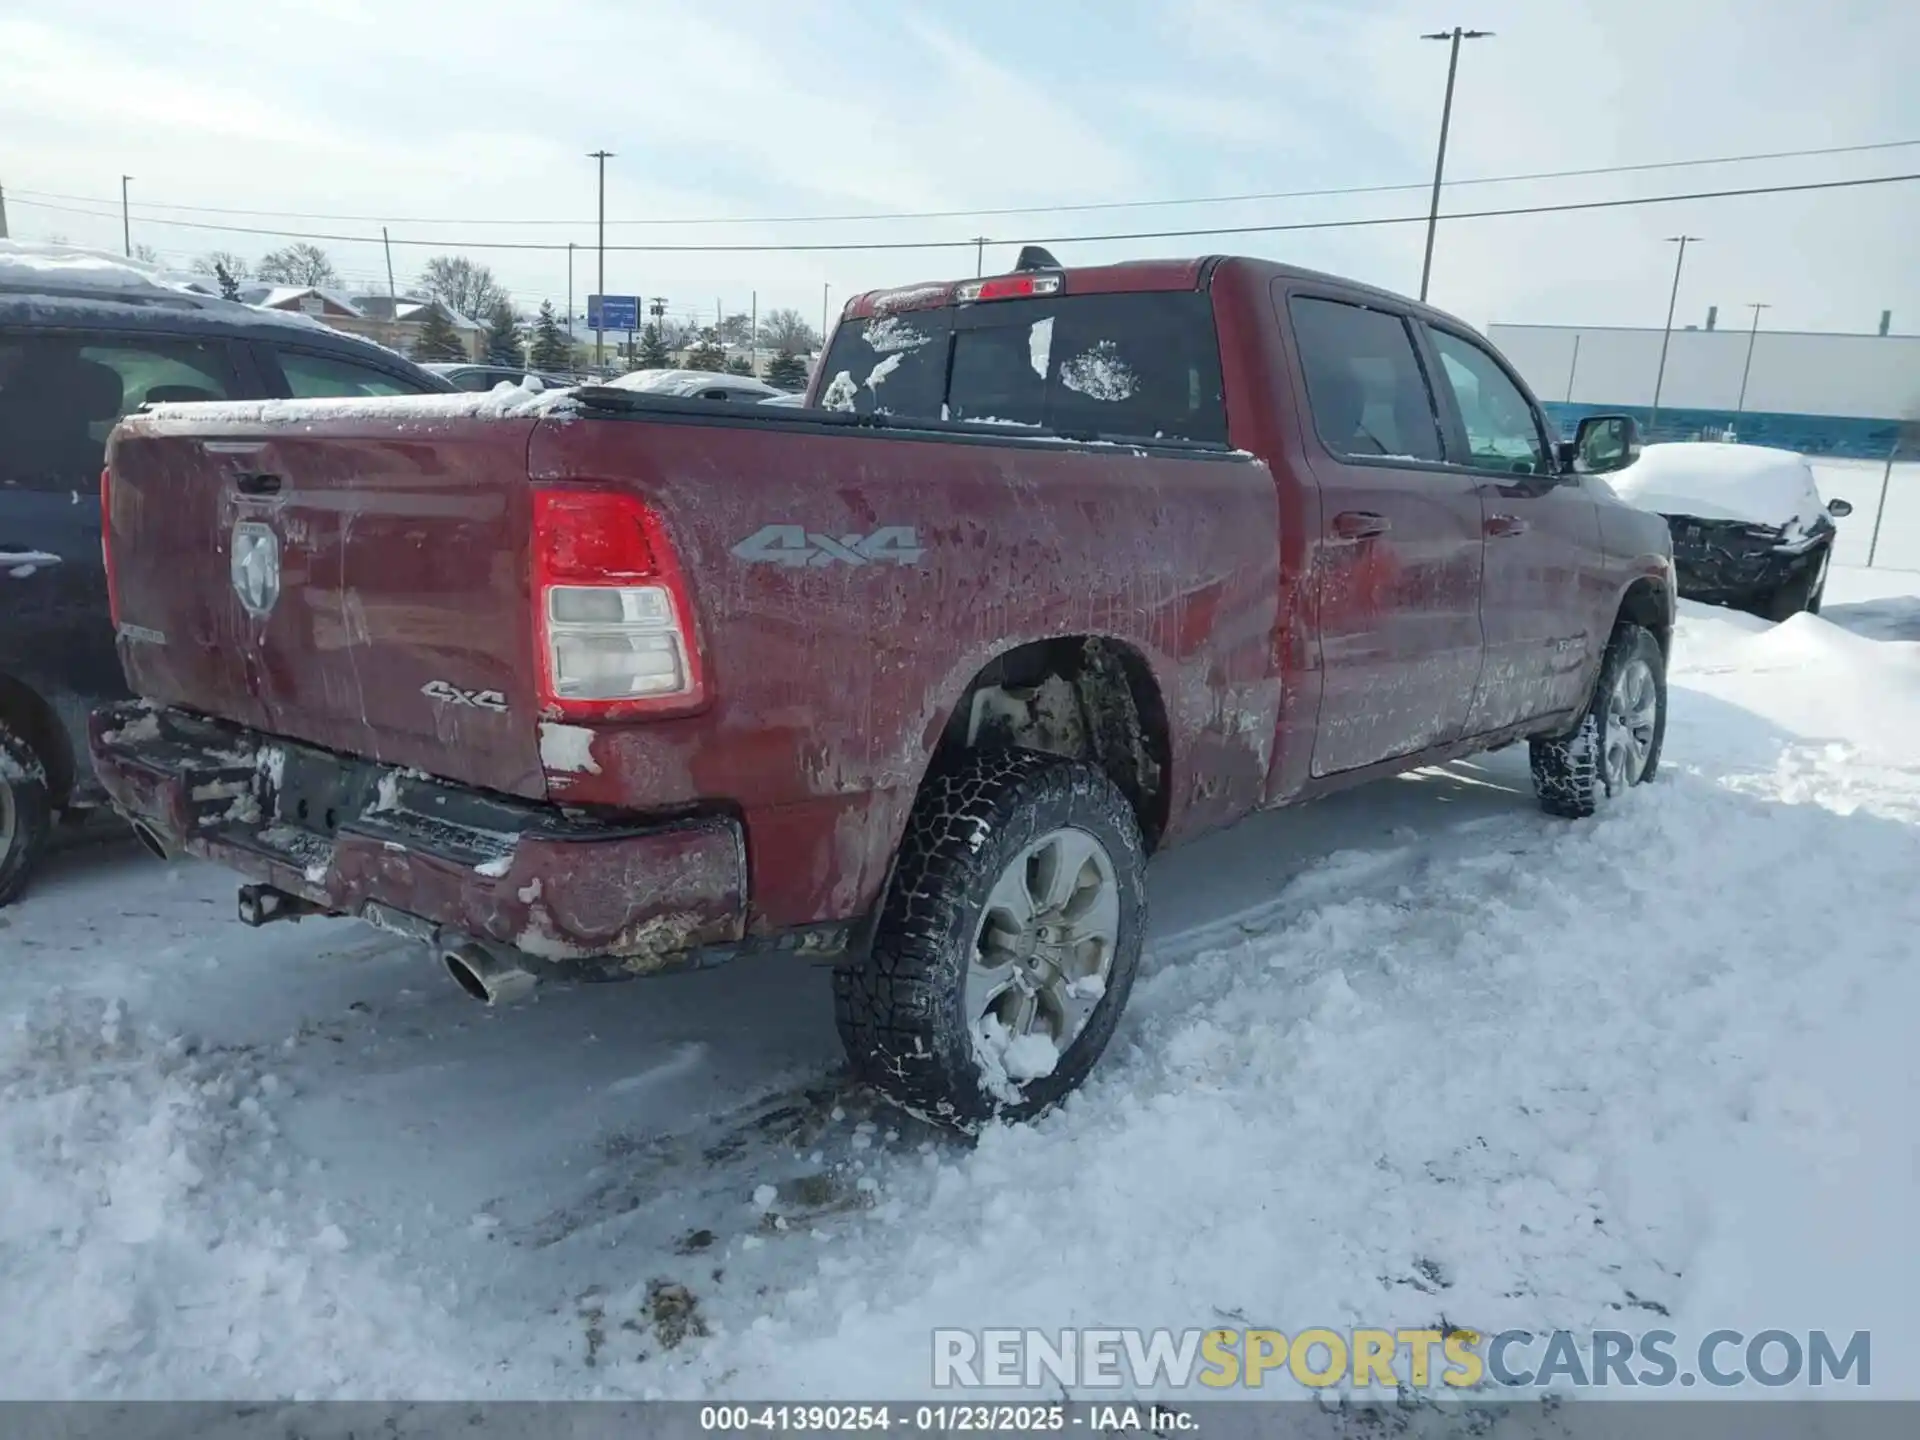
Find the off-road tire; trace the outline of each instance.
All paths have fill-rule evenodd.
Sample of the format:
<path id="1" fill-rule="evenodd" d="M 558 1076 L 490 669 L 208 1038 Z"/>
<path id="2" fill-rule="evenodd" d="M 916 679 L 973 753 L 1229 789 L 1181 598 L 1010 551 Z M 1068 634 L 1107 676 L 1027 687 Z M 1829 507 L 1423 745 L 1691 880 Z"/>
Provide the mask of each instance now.
<path id="1" fill-rule="evenodd" d="M 53 810 L 44 764 L 32 747 L 4 722 L 0 722 L 0 795 L 0 908 L 20 896 L 32 871 L 48 848 L 52 828 Z"/>
<path id="2" fill-rule="evenodd" d="M 836 1023 L 855 1074 L 919 1118 L 969 1133 L 991 1119 L 1025 1120 L 1050 1108 L 1084 1079 L 1107 1045 L 1132 987 L 1146 922 L 1145 851 L 1134 810 L 1114 783 L 1095 766 L 1028 751 L 1006 749 L 972 753 L 927 778 L 910 819 L 868 953 L 835 974 Z M 1119 894 L 1120 924 L 1104 995 L 1049 1075 L 1026 1082 L 1016 1103 L 985 1088 L 964 1003 L 966 971 L 987 897 L 1003 871 L 1035 839 L 1065 827 L 1093 836 L 1108 852 Z"/>
<path id="3" fill-rule="evenodd" d="M 1531 770 L 1539 803 L 1546 814 L 1575 819 L 1591 817 L 1611 797 L 1601 761 L 1606 709 L 1620 671 L 1633 658 L 1645 659 L 1651 667 L 1657 699 L 1656 720 L 1649 757 L 1637 783 L 1647 783 L 1655 777 L 1660 761 L 1667 718 L 1666 658 L 1655 636 L 1642 626 L 1624 622 L 1616 626 L 1609 641 L 1586 711 L 1577 725 L 1567 734 L 1530 741 Z"/>

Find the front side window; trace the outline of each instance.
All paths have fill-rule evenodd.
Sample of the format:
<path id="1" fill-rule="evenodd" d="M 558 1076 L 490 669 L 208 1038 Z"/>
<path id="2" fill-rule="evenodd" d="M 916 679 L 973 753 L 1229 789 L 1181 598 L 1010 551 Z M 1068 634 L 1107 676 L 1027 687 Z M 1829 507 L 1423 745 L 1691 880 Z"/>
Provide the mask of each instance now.
<path id="1" fill-rule="evenodd" d="M 1432 397 L 1405 321 L 1400 315 L 1355 304 L 1297 295 L 1288 303 L 1316 430 L 1329 451 L 1342 458 L 1440 460 L 1444 452 Z"/>
<path id="2" fill-rule="evenodd" d="M 428 393 L 426 387 L 406 382 L 386 371 L 335 356 L 281 349 L 278 356 L 292 398 L 374 397 Z"/>
<path id="3" fill-rule="evenodd" d="M 1507 372 L 1481 346 L 1444 330 L 1430 331 L 1446 379 L 1455 398 L 1466 430 L 1471 465 L 1480 468 L 1523 474 L 1549 474 L 1548 455 L 1534 411 Z"/>

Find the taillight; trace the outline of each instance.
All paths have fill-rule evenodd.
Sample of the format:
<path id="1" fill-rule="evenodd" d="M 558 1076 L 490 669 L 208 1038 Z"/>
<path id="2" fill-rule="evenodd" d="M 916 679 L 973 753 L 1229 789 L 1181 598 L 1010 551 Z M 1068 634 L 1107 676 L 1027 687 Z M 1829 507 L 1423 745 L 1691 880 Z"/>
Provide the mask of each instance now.
<path id="1" fill-rule="evenodd" d="M 660 517 L 637 498 L 617 492 L 536 489 L 533 493 L 533 580 L 540 700 L 543 710 L 589 719 L 688 711 L 705 701 L 704 679 L 687 591 Z"/>
<path id="2" fill-rule="evenodd" d="M 960 303 L 1007 298 L 1016 298 L 1055 294 L 1061 289 L 1061 277 L 1056 274 L 1020 274 L 986 280 L 968 281 L 956 287 L 955 298 Z"/>
<path id="3" fill-rule="evenodd" d="M 100 479 L 101 532 L 102 557 L 109 605 L 110 620 L 117 635 L 120 620 L 120 608 L 111 542 L 111 473 L 109 468 L 102 468 Z"/>

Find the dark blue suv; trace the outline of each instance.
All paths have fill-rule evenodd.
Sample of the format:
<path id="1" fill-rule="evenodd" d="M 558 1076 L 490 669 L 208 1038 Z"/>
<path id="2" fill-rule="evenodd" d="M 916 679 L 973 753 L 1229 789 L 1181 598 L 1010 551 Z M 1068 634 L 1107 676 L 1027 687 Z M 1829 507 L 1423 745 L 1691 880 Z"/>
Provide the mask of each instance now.
<path id="1" fill-rule="evenodd" d="M 84 811 L 101 800 L 86 757 L 86 718 L 96 703 L 125 693 L 107 606 L 98 498 L 105 440 L 119 417 L 147 403 L 261 398 L 395 395 L 447 391 L 453 387 L 395 352 L 297 317 L 228 301 L 110 257 L 0 243 L 0 907 L 18 895 L 62 813 Z"/>

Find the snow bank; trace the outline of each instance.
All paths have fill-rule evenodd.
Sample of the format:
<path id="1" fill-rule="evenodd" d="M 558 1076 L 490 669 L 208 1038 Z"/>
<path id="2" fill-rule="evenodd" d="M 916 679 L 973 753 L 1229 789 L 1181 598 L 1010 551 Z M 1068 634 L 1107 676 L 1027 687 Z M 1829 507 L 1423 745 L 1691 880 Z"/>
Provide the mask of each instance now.
<path id="1" fill-rule="evenodd" d="M 1808 529 L 1825 509 L 1810 465 L 1800 453 L 1767 447 L 1713 442 L 1679 442 L 1646 445 L 1636 463 L 1606 478 L 1615 492 L 1630 504 L 1666 515 L 1686 515 L 1702 519 L 1740 521 L 1752 524 Z"/>

